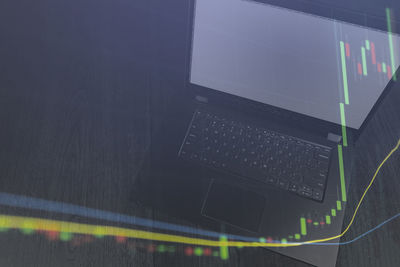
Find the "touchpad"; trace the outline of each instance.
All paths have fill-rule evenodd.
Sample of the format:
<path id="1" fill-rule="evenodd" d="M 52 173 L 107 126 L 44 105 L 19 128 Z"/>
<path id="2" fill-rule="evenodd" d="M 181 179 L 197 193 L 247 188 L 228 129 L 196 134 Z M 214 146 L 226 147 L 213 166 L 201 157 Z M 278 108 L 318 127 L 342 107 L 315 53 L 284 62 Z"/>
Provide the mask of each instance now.
<path id="1" fill-rule="evenodd" d="M 202 215 L 220 221 L 255 232 L 258 232 L 266 200 L 263 196 L 253 191 L 228 183 L 212 180 L 201 211 Z"/>

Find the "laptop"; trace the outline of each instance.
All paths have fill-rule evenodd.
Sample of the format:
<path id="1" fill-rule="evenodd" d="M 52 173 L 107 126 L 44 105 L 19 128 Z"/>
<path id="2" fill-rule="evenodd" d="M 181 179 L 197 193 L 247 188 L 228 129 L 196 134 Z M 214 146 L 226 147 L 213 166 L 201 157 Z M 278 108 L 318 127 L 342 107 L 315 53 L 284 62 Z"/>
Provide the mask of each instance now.
<path id="1" fill-rule="evenodd" d="M 386 18 L 374 17 L 368 21 L 367 16 L 322 5 L 305 5 L 295 1 L 281 2 L 281 6 L 253 1 L 235 0 L 197 0 L 191 2 L 187 46 L 187 94 L 179 97 L 165 115 L 153 137 L 148 159 L 137 180 L 136 194 L 145 203 L 214 230 L 222 223 L 226 232 L 261 237 L 260 240 L 303 241 L 337 235 L 341 231 L 351 168 L 351 149 L 382 100 L 393 86 L 400 60 L 398 52 L 390 49 L 389 40 L 394 48 L 400 44 L 400 37 L 394 33 L 389 34 L 382 29 Z M 291 248 L 272 248 L 277 252 L 317 266 L 335 266 L 339 246 L 302 246 Z"/>

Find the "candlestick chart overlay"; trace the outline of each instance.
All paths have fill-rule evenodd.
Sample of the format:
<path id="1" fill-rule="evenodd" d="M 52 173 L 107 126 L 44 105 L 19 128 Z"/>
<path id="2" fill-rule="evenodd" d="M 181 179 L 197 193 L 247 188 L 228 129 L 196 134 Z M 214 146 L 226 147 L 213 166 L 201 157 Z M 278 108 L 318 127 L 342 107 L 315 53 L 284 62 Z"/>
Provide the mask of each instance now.
<path id="1" fill-rule="evenodd" d="M 214 239 L 208 239 L 192 237 L 180 235 L 159 233 L 143 230 L 137 230 L 112 226 L 95 225 L 18 216 L 0 215 L 0 231 L 4 232 L 11 228 L 20 229 L 23 233 L 28 234 L 38 231 L 47 235 L 49 239 L 54 240 L 58 238 L 63 241 L 68 241 L 72 239 L 73 234 L 84 235 L 91 235 L 98 238 L 106 236 L 114 236 L 117 242 L 125 242 L 127 238 L 131 238 L 172 243 L 191 244 L 197 248 L 187 247 L 185 253 L 191 255 L 196 251 L 199 256 L 206 252 L 207 255 L 218 255 L 224 260 L 229 258 L 228 247 L 288 247 L 306 245 L 339 245 L 342 243 L 324 243 L 341 237 L 349 230 L 355 219 L 359 209 L 365 196 L 373 184 L 380 170 L 384 164 L 400 146 L 400 138 L 396 145 L 388 154 L 380 164 L 376 170 L 369 184 L 365 190 L 356 208 L 351 220 L 343 232 L 339 235 L 316 240 L 300 241 L 289 241 L 285 238 L 278 240 L 273 240 L 269 238 L 257 238 L 224 234 L 158 222 L 158 229 L 159 228 L 169 230 L 173 229 L 180 232 L 199 234 L 205 236 L 214 237 Z M 40 205 L 37 209 L 51 211 L 59 208 L 58 212 L 78 215 L 94 213 L 93 217 L 103 218 L 111 215 L 114 219 L 109 218 L 109 220 L 116 220 L 119 218 L 131 219 L 134 223 L 139 220 L 139 224 L 146 225 L 149 221 L 144 219 L 115 214 L 73 205 L 13 195 L 5 193 L 0 193 L 0 204 L 8 206 L 30 208 Z M 298 240 L 307 235 L 307 228 L 322 225 L 329 225 L 331 222 L 331 215 L 326 215 L 323 222 L 308 220 L 304 218 L 300 218 L 300 234 L 296 234 L 287 238 Z M 399 213 L 374 228 L 354 239 L 343 244 L 351 243 L 400 216 Z M 165 245 L 157 248 L 163 252 L 168 249 Z M 332 208 L 331 213 L 332 217 L 335 217 L 336 211 Z M 219 251 L 211 250 L 212 247 L 219 247 Z M 338 202 L 337 210 L 340 211 L 340 202 Z M 154 251 L 156 247 L 152 246 L 150 250 Z M 174 251 L 169 245 L 168 250 Z M 215 236 L 219 236 L 219 240 L 216 240 Z M 153 225 L 157 223 L 153 221 Z"/>
<path id="2" fill-rule="evenodd" d="M 143 229 L 138 230 L 111 226 L 93 225 L 20 216 L 0 215 L 0 232 L 6 232 L 11 229 L 17 229 L 28 236 L 34 233 L 45 235 L 49 241 L 74 242 L 79 246 L 106 237 L 113 237 L 116 243 L 128 244 L 131 239 L 138 239 L 142 242 L 130 242 L 131 246 L 151 252 L 166 253 L 175 253 L 180 250 L 188 256 L 202 256 L 219 257 L 224 260 L 229 258 L 228 247 L 284 247 L 306 245 L 338 245 L 347 243 L 327 243 L 326 241 L 337 239 L 344 235 L 350 228 L 365 196 L 383 165 L 399 147 L 400 141 L 380 164 L 360 200 L 353 216 L 345 231 L 339 235 L 318 240 L 306 240 L 309 230 L 329 226 L 335 219 L 338 213 L 343 212 L 344 205 L 347 201 L 344 167 L 343 150 L 347 148 L 346 117 L 346 108 L 357 100 L 352 98 L 352 90 L 360 88 L 359 84 L 374 82 L 382 86 L 386 85 L 389 80 L 397 81 L 396 70 L 399 63 L 397 59 L 399 47 L 392 32 L 391 21 L 391 13 L 388 8 L 386 12 L 388 29 L 386 42 L 377 41 L 371 36 L 358 37 L 346 36 L 344 29 L 338 29 L 338 60 L 343 88 L 341 90 L 342 100 L 339 104 L 343 143 L 337 146 L 337 151 L 339 160 L 340 184 L 336 205 L 327 209 L 326 213 L 315 216 L 305 211 L 303 216 L 298 219 L 298 232 L 289 233 L 283 237 L 267 236 L 258 238 L 233 235 L 203 230 L 135 217 L 107 212 L 73 205 L 18 196 L 0 192 L 0 205 L 10 206 L 54 212 L 59 212 L 100 219 L 111 222 L 120 222 L 142 227 L 147 227 L 174 232 L 174 234 L 157 233 Z M 372 231 L 399 217 L 399 213 L 373 229 Z M 208 237 L 208 239 L 175 234 L 175 232 L 199 236 Z M 146 243 L 146 241 L 160 242 L 157 245 Z M 173 244 L 184 244 L 183 250 Z"/>

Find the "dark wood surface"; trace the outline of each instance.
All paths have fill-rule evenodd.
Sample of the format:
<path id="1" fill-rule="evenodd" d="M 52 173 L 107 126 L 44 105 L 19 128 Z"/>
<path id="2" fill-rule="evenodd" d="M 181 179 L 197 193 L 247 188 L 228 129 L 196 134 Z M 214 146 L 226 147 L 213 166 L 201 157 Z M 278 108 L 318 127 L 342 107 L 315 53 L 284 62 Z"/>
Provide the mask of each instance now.
<path id="1" fill-rule="evenodd" d="M 184 83 L 187 24 L 187 2 L 182 0 L 175 1 L 95 0 L 72 1 L 50 0 L 29 1 L 17 0 L 0 2 L 0 191 L 72 203 L 95 208 L 177 223 L 189 224 L 129 201 L 134 181 L 150 142 L 150 134 L 155 123 L 173 99 L 186 94 Z M 78 247 L 71 242 L 51 242 L 40 235 L 24 235 L 15 230 L 0 234 L 0 266 L 308 266 L 264 249 L 231 249 L 229 262 L 213 257 L 184 256 L 183 246 L 177 244 L 177 253 L 151 253 L 141 248 L 134 249 L 106 237 Z M 356 204 L 376 167 L 400 137 L 400 86 L 385 101 L 359 140 L 356 151 L 356 160 L 353 168 L 345 224 L 349 221 Z M 385 165 L 362 206 L 354 226 L 342 240 L 350 240 L 400 211 L 399 151 Z M 354 243 L 340 247 L 337 266 L 400 266 L 400 223 L 399 219 Z M 1 207 L 1 213 L 69 220 L 85 221 L 78 217 L 6 207 Z"/>

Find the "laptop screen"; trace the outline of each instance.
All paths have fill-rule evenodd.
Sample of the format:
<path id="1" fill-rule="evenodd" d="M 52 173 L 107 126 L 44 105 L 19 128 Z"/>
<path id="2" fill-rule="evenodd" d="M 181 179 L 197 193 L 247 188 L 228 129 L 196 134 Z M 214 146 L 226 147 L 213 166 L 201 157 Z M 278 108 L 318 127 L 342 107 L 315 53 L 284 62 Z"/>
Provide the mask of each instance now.
<path id="1" fill-rule="evenodd" d="M 324 120 L 356 129 L 360 127 L 399 65 L 400 36 L 395 34 L 327 18 L 252 1 L 240 0 L 197 0 L 195 8 L 190 79 L 191 83 L 249 99 Z"/>

